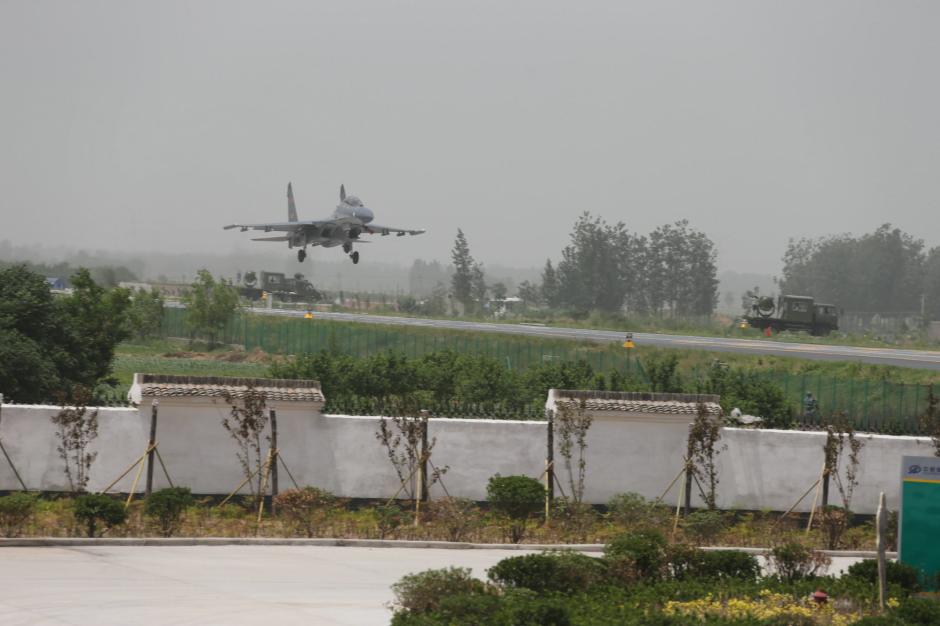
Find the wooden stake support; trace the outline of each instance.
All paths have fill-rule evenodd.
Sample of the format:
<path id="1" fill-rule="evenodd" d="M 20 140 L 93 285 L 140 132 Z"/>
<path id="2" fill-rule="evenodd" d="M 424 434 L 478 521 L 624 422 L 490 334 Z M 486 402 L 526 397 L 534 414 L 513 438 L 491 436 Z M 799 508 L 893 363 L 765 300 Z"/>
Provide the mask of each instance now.
<path id="1" fill-rule="evenodd" d="M 158 448 L 158 443 L 154 440 L 152 440 L 142 455 L 123 472 L 111 483 L 100 492 L 105 493 L 109 491 L 128 474 L 136 467 L 137 471 L 126 501 L 125 502 L 125 509 L 128 508 L 136 493 L 137 486 L 143 473 L 145 465 L 144 460 L 152 459 L 155 454 L 160 464 L 164 474 L 171 488 L 174 486 Z M 147 479 L 150 484 L 149 486 L 152 490 L 152 461 L 147 463 L 148 469 L 148 475 Z M 145 495 L 149 496 L 152 491 L 148 491 Z"/>

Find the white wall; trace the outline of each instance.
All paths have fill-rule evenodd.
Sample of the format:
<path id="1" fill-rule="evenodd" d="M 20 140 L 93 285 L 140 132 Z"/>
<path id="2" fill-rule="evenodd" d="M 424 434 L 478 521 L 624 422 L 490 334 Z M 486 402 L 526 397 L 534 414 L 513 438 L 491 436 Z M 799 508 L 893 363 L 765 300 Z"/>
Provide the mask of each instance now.
<path id="1" fill-rule="evenodd" d="M 398 480 L 375 434 L 379 423 L 376 417 L 324 416 L 308 404 L 269 403 L 277 410 L 280 452 L 300 485 L 316 485 L 344 497 L 390 498 L 398 488 Z M 651 499 L 660 495 L 681 468 L 688 426 L 688 416 L 640 416 L 600 412 L 588 434 L 586 500 L 601 504 L 617 493 L 633 490 Z M 821 468 L 824 433 L 724 428 L 721 443 L 725 447 L 718 456 L 720 507 L 785 510 L 815 481 Z M 442 481 L 450 494 L 483 501 L 488 478 L 496 473 L 541 476 L 545 465 L 546 422 L 432 418 L 428 434 L 436 440 L 431 461 L 440 468 L 450 466 Z M 235 456 L 237 447 L 220 423 L 229 410 L 224 402 L 165 399 L 160 403 L 157 439 L 174 484 L 189 486 L 196 493 L 228 494 L 244 478 Z M 51 417 L 58 407 L 4 405 L 0 417 L 0 438 L 30 489 L 67 490 Z M 91 472 L 90 490 L 102 490 L 145 451 L 149 431 L 150 407 L 147 401 L 141 409 L 99 409 L 100 435 L 90 449 L 100 452 Z M 852 508 L 861 513 L 873 513 L 879 491 L 885 490 L 890 507 L 897 507 L 900 456 L 933 454 L 928 438 L 864 436 L 859 481 Z M 5 460 L 0 457 L 0 491 L 20 488 Z M 562 459 L 556 450 L 556 474 L 566 493 L 570 491 Z M 129 491 L 134 477 L 133 471 L 114 487 L 119 491 Z M 155 487 L 167 486 L 158 466 L 155 472 Z M 292 486 L 286 472 L 280 471 L 281 490 Z M 665 500 L 675 504 L 678 492 L 675 486 Z M 831 486 L 831 503 L 839 503 L 836 485 Z M 812 503 L 810 495 L 797 510 L 808 510 Z M 441 495 L 444 489 L 435 485 L 431 495 Z"/>

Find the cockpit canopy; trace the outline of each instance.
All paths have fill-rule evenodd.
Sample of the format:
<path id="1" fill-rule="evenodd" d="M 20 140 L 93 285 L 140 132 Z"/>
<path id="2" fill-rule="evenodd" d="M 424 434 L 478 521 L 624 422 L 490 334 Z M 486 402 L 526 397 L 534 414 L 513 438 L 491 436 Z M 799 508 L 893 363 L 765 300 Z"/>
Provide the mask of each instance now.
<path id="1" fill-rule="evenodd" d="M 362 201 L 356 196 L 350 195 L 345 197 L 346 198 L 342 201 L 346 204 L 350 206 L 354 206 L 358 207 L 363 206 Z"/>

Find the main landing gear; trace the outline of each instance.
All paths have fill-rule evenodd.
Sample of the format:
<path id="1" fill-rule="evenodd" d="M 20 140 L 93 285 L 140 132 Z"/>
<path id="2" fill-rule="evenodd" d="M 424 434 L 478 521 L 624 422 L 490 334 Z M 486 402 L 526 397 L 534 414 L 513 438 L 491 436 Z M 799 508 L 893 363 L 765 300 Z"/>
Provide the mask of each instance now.
<path id="1" fill-rule="evenodd" d="M 349 255 L 352 260 L 354 264 L 358 264 L 360 256 L 358 251 L 352 251 L 352 243 L 347 242 L 343 244 L 343 250 Z"/>
<path id="2" fill-rule="evenodd" d="M 297 257 L 299 262 L 303 262 L 305 259 L 307 255 L 305 249 L 299 249 L 297 253 Z"/>

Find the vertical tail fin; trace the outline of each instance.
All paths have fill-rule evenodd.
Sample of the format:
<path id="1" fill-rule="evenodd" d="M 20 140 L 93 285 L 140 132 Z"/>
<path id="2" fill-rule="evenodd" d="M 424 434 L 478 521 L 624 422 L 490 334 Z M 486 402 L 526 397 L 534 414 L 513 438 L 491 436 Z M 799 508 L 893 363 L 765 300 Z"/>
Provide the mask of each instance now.
<path id="1" fill-rule="evenodd" d="M 293 194 L 292 189 L 291 183 L 289 183 L 287 192 L 288 204 L 288 221 L 293 222 L 297 222 L 298 218 Z"/>

